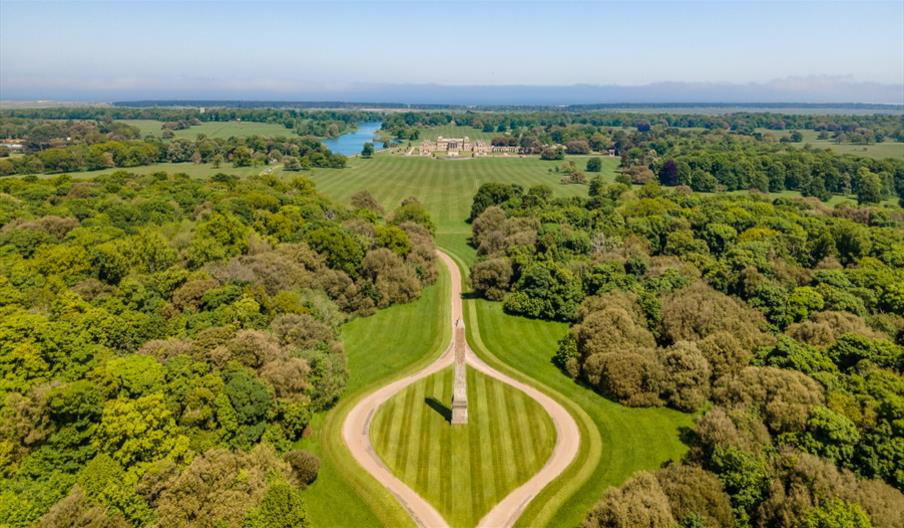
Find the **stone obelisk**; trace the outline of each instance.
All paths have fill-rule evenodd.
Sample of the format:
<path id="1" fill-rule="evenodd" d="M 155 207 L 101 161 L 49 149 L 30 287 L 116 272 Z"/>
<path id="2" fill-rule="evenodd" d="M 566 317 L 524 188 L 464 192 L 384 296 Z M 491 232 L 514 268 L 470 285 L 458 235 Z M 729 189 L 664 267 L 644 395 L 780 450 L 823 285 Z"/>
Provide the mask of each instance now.
<path id="1" fill-rule="evenodd" d="M 452 415 L 451 422 L 453 425 L 462 424 L 467 424 L 468 420 L 468 411 L 466 377 L 465 366 L 465 350 L 466 342 L 465 331 L 463 322 L 459 319 L 456 324 L 454 330 L 454 343 L 455 365 L 452 405 Z"/>

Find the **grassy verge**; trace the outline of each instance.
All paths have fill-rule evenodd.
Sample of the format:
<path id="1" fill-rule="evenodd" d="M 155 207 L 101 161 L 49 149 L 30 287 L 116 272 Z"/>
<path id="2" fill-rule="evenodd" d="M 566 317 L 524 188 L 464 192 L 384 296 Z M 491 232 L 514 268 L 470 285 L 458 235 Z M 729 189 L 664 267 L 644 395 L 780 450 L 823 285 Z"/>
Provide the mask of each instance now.
<path id="1" fill-rule="evenodd" d="M 392 380 L 419 369 L 437 357 L 449 339 L 449 275 L 441 265 L 441 274 L 436 284 L 426 289 L 418 301 L 382 310 L 373 316 L 355 320 L 344 326 L 342 334 L 351 374 L 346 392 L 339 404 L 328 412 L 314 417 L 312 436 L 302 440 L 301 447 L 312 451 L 321 458 L 321 470 L 317 481 L 305 491 L 306 506 L 313 526 L 413 526 L 410 517 L 392 496 L 377 481 L 361 470 L 342 441 L 341 428 L 347 413 L 362 396 Z"/>
<path id="2" fill-rule="evenodd" d="M 374 419 L 371 434 L 377 452 L 392 471 L 434 505 L 451 525 L 457 527 L 472 527 L 497 503 L 541 468 L 551 453 L 555 438 L 554 426 L 540 405 L 525 394 L 501 382 L 470 369 L 468 375 L 469 419 L 466 425 L 451 426 L 451 397 L 454 371 L 449 368 L 413 384 L 396 395 L 379 410 Z"/>

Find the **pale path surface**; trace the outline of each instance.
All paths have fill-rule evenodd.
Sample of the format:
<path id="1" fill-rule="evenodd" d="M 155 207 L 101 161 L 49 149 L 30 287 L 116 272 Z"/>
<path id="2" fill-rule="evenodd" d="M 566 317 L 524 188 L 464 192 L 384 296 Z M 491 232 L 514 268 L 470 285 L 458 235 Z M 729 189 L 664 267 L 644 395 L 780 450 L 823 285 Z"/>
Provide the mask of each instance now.
<path id="1" fill-rule="evenodd" d="M 449 256 L 438 251 L 439 258 L 449 270 L 451 282 L 451 320 L 453 341 L 436 361 L 414 374 L 404 377 L 381 388 L 361 399 L 349 413 L 343 425 L 342 435 L 356 461 L 389 490 L 401 503 L 419 526 L 433 528 L 447 527 L 447 523 L 433 506 L 393 474 L 385 465 L 374 450 L 369 438 L 371 421 L 378 408 L 395 394 L 412 383 L 452 365 L 454 360 L 454 329 L 457 322 L 462 319 L 461 276 L 459 268 Z M 556 433 L 556 440 L 552 453 L 544 466 L 526 482 L 511 492 L 485 515 L 478 526 L 492 528 L 513 526 L 525 507 L 542 489 L 567 468 L 577 455 L 580 442 L 578 426 L 569 413 L 553 399 L 536 389 L 492 368 L 480 359 L 466 344 L 466 363 L 476 370 L 517 388 L 538 402 L 551 417 Z"/>

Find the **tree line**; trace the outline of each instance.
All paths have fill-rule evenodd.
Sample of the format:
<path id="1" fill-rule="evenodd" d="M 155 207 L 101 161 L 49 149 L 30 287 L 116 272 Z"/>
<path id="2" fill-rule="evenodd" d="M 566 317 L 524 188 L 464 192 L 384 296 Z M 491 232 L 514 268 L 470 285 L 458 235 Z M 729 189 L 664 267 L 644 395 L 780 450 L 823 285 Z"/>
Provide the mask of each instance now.
<path id="1" fill-rule="evenodd" d="M 571 322 L 572 327 L 551 359 L 567 375 L 628 406 L 665 406 L 702 414 L 691 436 L 691 449 L 684 459 L 656 472 L 641 474 L 618 489 L 610 489 L 587 518 L 586 526 L 900 526 L 904 483 L 904 324 L 904 213 L 898 206 L 827 206 L 811 199 L 768 198 L 754 194 L 708 196 L 652 184 L 634 188 L 595 177 L 586 198 L 553 198 L 549 188 L 485 183 L 475 196 L 470 217 L 478 259 L 471 272 L 472 287 L 484 298 L 500 301 L 509 314 Z"/>
<path id="2" fill-rule="evenodd" d="M 585 126 L 596 128 L 611 127 L 642 128 L 652 126 L 660 126 L 668 128 L 699 128 L 711 130 L 727 130 L 746 135 L 754 135 L 757 129 L 782 130 L 805 130 L 824 131 L 832 137 L 842 134 L 852 137 L 858 135 L 871 142 L 880 142 L 885 140 L 904 141 L 904 115 L 897 113 L 880 113 L 865 115 L 780 114 L 765 112 L 739 112 L 719 114 L 696 113 L 692 114 L 595 111 L 578 111 L 488 112 L 466 111 L 462 112 L 423 111 L 388 113 L 383 117 L 385 130 L 451 125 L 469 126 L 488 132 L 502 132 L 536 128 L 549 129 L 554 127 Z"/>
<path id="3" fill-rule="evenodd" d="M 0 138 L 21 140 L 25 152 L 33 152 L 56 146 L 63 146 L 69 144 L 90 144 L 103 142 L 109 140 L 122 140 L 137 139 L 141 136 L 139 129 L 122 122 L 107 120 L 88 121 L 84 120 L 43 120 L 16 118 L 1 118 L 0 123 Z M 8 151 L 0 152 L 0 156 L 9 155 Z"/>
<path id="4" fill-rule="evenodd" d="M 349 375 L 338 326 L 350 318 L 418 297 L 422 288 L 436 279 L 432 222 L 422 206 L 411 198 L 387 214 L 366 191 L 355 195 L 352 208 L 341 207 L 316 194 L 313 183 L 301 176 L 237 178 L 223 173 L 203 182 L 183 174 L 158 173 L 142 176 L 121 171 L 84 181 L 65 176 L 0 180 L 0 486 L 0 524 L 7 526 L 222 526 L 252 528 L 307 525 L 303 488 L 317 478 L 319 462 L 312 454 L 294 448 L 314 413 L 331 407 L 341 395 Z"/>
<path id="5" fill-rule="evenodd" d="M 696 191 L 737 190 L 757 190 L 763 192 L 798 191 L 805 195 L 827 200 L 833 195 L 856 195 L 863 203 L 871 203 L 894 197 L 904 198 L 904 160 L 891 158 L 880 160 L 839 154 L 809 147 L 797 148 L 786 144 L 765 142 L 746 137 L 715 133 L 684 135 L 652 130 L 648 132 L 612 136 L 619 150 L 625 182 L 643 184 L 657 178 L 664 185 L 686 185 Z"/>
<path id="6" fill-rule="evenodd" d="M 302 136 L 333 137 L 354 129 L 357 122 L 381 120 L 380 112 L 349 110 L 308 110 L 277 108 L 210 107 L 200 112 L 196 103 L 190 107 L 173 108 L 167 107 L 74 107 L 11 109 L 0 110 L 0 128 L 9 119 L 88 121 L 109 121 L 139 119 L 155 120 L 163 122 L 217 122 L 240 121 L 279 124 L 285 127 L 288 133 Z"/>
<path id="7" fill-rule="evenodd" d="M 346 157 L 333 153 L 314 137 L 271 137 L 253 136 L 245 138 L 209 138 L 201 134 L 194 139 L 179 138 L 168 141 L 156 138 L 141 140 L 108 140 L 101 143 L 73 145 L 51 148 L 23 156 L 0 158 L 0 175 L 75 172 L 121 167 L 126 168 L 165 162 L 181 163 L 185 162 L 210 163 L 217 169 L 226 162 L 239 167 L 283 162 L 286 170 L 295 171 L 313 167 L 342 168 L 346 163 Z"/>

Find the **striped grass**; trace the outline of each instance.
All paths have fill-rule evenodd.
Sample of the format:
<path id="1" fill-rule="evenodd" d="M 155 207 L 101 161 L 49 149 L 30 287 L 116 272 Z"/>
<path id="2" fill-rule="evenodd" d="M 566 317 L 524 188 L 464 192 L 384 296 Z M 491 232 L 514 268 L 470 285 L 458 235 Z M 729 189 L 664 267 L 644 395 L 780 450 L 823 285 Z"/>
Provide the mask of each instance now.
<path id="1" fill-rule="evenodd" d="M 298 446 L 313 452 L 320 457 L 321 465 L 318 479 L 304 491 L 305 503 L 312 526 L 336 527 L 413 526 L 410 516 L 383 486 L 360 468 L 341 439 L 341 428 L 347 413 L 361 396 L 393 379 L 423 367 L 435 358 L 449 340 L 449 276 L 444 267 L 439 266 L 440 275 L 436 284 L 425 289 L 418 300 L 408 304 L 390 307 L 368 317 L 355 319 L 342 327 L 342 336 L 350 371 L 348 385 L 339 404 L 328 412 L 315 414 L 312 421 L 312 434 L 301 441 Z"/>
<path id="2" fill-rule="evenodd" d="M 514 317 L 504 313 L 501 304 L 482 300 L 468 300 L 465 305 L 471 346 L 485 359 L 498 368 L 523 378 L 557 398 L 575 417 L 581 430 L 582 441 L 577 461 L 530 503 L 518 522 L 518 526 L 578 526 L 607 486 L 621 485 L 633 472 L 657 468 L 665 461 L 679 459 L 688 447 L 681 442 L 681 431 L 692 426 L 694 416 L 663 408 L 629 408 L 607 399 L 562 374 L 550 361 L 559 341 L 567 332 L 568 324 Z"/>
<path id="3" fill-rule="evenodd" d="M 498 502 L 513 489 L 527 480 L 541 468 L 550 455 L 555 439 L 554 425 L 541 406 L 522 392 L 468 368 L 469 424 L 454 426 L 450 424 L 453 370 L 449 368 L 410 385 L 385 403 L 375 415 L 371 430 L 371 439 L 378 454 L 393 472 L 434 505 L 452 526 L 473 526 Z"/>
<path id="4" fill-rule="evenodd" d="M 347 203 L 352 195 L 361 190 L 367 190 L 388 210 L 395 208 L 405 198 L 415 196 L 426 206 L 438 228 L 436 237 L 438 245 L 469 262 L 473 260 L 473 250 L 467 243 L 470 233 L 470 225 L 466 223 L 474 195 L 481 184 L 489 182 L 516 183 L 528 187 L 541 184 L 549 185 L 556 196 L 586 196 L 587 185 L 561 185 L 559 174 L 548 172 L 562 162 L 541 161 L 538 157 L 491 157 L 455 160 L 441 160 L 393 155 L 378 155 L 371 159 L 350 158 L 347 169 L 316 169 L 306 174 L 316 183 L 318 191 L 342 203 Z M 610 181 L 614 179 L 618 158 L 603 157 L 603 175 Z M 585 165 L 587 157 L 569 156 L 580 168 Z"/>

